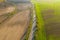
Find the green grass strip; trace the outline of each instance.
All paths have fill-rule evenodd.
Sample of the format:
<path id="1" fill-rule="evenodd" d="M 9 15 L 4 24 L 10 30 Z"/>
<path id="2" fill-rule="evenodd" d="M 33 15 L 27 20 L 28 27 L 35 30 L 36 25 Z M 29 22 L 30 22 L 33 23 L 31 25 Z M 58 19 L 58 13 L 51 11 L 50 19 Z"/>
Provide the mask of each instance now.
<path id="1" fill-rule="evenodd" d="M 36 17 L 37 21 L 36 19 L 37 23 L 37 31 L 35 33 L 35 40 L 46 40 L 46 35 L 44 26 L 44 22 L 41 14 L 40 8 L 40 4 L 37 2 L 33 2 L 33 3 L 35 7 L 36 15 L 37 19 Z"/>

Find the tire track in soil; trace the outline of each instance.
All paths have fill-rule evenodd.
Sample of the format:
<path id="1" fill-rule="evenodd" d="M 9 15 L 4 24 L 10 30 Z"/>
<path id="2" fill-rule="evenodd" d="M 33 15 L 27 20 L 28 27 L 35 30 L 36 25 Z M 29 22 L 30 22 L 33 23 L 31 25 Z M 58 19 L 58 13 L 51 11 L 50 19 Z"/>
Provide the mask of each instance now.
<path id="1" fill-rule="evenodd" d="M 20 40 L 21 36 L 23 35 L 25 31 L 28 26 L 27 26 L 29 21 L 29 17 L 28 17 L 30 13 L 30 10 L 26 10 L 21 12 L 20 12 L 12 17 L 11 19 L 3 23 L 4 24 L 0 26 L 1 27 L 0 30 L 0 40 Z M 21 14 L 21 15 L 20 16 L 20 14 Z"/>

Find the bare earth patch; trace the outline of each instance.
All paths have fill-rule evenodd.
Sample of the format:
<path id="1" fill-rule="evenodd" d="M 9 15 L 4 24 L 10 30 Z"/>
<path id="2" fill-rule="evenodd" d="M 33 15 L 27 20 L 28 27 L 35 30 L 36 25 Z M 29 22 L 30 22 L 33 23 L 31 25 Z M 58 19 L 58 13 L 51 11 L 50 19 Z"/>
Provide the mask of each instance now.
<path id="1" fill-rule="evenodd" d="M 13 17 L 12 17 L 8 20 L 1 24 L 3 25 L 0 25 L 0 40 L 20 40 L 26 30 L 27 30 L 29 22 L 30 16 L 29 18 L 30 14 L 30 10 L 29 9 L 21 12 L 16 13 L 18 14 L 13 15 Z M 4 17 L 3 16 L 3 18 L 4 18 Z M 1 20 L 1 19 L 0 18 L 0 20 Z"/>

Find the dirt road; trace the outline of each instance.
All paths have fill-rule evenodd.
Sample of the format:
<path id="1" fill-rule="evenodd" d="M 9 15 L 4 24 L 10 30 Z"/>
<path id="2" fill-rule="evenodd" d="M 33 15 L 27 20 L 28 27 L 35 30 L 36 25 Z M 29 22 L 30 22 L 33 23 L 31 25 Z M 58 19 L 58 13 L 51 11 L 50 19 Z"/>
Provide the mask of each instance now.
<path id="1" fill-rule="evenodd" d="M 13 18 L 12 16 L 11 18 L 0 25 L 0 40 L 20 40 L 26 30 L 27 30 L 29 22 L 30 16 L 29 18 L 30 14 L 30 10 L 29 9 L 18 13 L 14 15 L 13 14 Z M 1 19 L 0 18 L 0 20 L 1 20 Z"/>

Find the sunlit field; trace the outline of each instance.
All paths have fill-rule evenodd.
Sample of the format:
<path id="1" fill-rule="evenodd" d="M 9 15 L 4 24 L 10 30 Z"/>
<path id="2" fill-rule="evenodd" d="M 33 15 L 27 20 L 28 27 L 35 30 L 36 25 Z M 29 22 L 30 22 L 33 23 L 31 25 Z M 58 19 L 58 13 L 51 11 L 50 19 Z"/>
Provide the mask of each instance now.
<path id="1" fill-rule="evenodd" d="M 59 22 L 60 24 L 60 7 L 59 9 L 60 5 L 59 6 L 60 3 L 58 2 L 41 2 L 33 1 L 35 8 L 37 20 L 37 30 L 35 34 L 35 40 L 60 40 L 60 34 L 59 33 L 60 31 L 57 29 L 60 28 L 59 25 L 60 27 Z"/>

